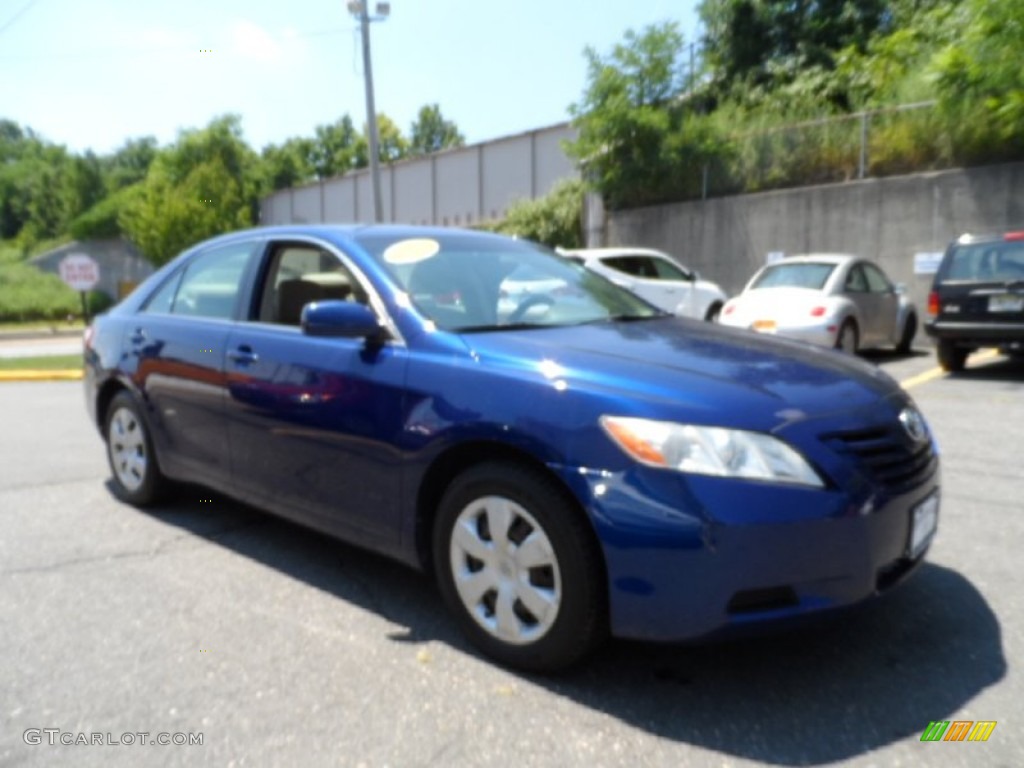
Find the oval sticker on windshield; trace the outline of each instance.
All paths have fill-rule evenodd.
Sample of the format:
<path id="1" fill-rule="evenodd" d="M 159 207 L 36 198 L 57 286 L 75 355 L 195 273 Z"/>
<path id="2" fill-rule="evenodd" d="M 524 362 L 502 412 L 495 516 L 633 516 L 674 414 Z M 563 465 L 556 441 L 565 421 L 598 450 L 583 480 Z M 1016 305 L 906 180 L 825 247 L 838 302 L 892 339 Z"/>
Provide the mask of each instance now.
<path id="1" fill-rule="evenodd" d="M 418 263 L 434 256 L 440 251 L 440 245 L 436 240 L 427 238 L 415 238 L 396 242 L 389 246 L 383 253 L 384 262 L 397 265 Z"/>

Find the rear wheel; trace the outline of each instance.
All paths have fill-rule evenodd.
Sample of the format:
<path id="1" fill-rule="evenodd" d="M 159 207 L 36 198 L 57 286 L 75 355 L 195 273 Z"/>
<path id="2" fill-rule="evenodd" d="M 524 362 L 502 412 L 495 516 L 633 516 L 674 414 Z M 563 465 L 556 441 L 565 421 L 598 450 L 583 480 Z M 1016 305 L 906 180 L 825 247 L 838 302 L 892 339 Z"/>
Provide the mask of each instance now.
<path id="1" fill-rule="evenodd" d="M 857 353 L 859 346 L 859 332 L 856 322 L 849 318 L 843 321 L 836 339 L 835 348 L 852 355 Z"/>
<path id="2" fill-rule="evenodd" d="M 113 475 L 113 491 L 121 499 L 134 505 L 143 506 L 156 502 L 164 495 L 168 484 L 157 464 L 147 423 L 135 398 L 128 391 L 122 391 L 113 398 L 107 410 L 105 433 L 108 459 Z"/>
<path id="3" fill-rule="evenodd" d="M 915 335 L 917 331 L 917 319 L 915 314 L 910 314 L 905 322 L 902 334 L 896 349 L 899 354 L 906 354 L 910 353 Z"/>
<path id="4" fill-rule="evenodd" d="M 948 340 L 940 340 L 937 345 L 937 357 L 940 367 L 949 372 L 958 372 L 963 370 L 969 352 L 966 348 L 958 347 Z"/>
<path id="5" fill-rule="evenodd" d="M 433 551 L 440 591 L 468 638 L 486 654 L 509 666 L 532 671 L 555 671 L 582 659 L 604 635 L 604 604 L 603 571 L 592 533 L 567 493 L 542 473 L 517 464 L 487 463 L 469 469 L 454 480 L 442 499 L 434 531 Z"/>

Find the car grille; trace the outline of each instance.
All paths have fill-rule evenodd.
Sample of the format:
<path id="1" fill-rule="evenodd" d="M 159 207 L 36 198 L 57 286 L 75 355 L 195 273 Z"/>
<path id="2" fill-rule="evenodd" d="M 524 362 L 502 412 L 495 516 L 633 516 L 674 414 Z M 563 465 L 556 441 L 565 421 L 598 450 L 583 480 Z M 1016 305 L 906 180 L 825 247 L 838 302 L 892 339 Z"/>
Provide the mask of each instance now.
<path id="1" fill-rule="evenodd" d="M 930 440 L 922 442 L 912 442 L 901 429 L 884 427 L 822 435 L 822 440 L 838 452 L 853 457 L 872 481 L 893 493 L 901 493 L 916 487 L 931 478 L 937 469 L 938 461 Z"/>

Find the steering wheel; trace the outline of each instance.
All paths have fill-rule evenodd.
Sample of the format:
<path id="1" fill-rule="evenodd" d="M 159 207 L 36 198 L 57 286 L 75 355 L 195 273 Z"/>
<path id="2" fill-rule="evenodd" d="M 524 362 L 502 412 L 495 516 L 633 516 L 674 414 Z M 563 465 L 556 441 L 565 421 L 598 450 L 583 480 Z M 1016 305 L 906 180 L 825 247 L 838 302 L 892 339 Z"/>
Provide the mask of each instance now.
<path id="1" fill-rule="evenodd" d="M 514 324 L 520 322 L 528 311 L 533 307 L 543 305 L 551 306 L 555 304 L 557 300 L 552 296 L 548 294 L 532 294 L 519 303 L 513 311 L 509 315 L 507 319 L 508 324 Z"/>

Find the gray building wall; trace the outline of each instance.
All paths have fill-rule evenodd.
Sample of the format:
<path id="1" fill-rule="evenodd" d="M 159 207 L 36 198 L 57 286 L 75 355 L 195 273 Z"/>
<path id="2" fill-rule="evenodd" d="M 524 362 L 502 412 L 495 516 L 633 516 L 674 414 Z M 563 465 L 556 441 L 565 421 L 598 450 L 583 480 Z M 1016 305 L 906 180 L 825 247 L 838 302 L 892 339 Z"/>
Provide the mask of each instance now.
<path id="1" fill-rule="evenodd" d="M 387 222 L 465 226 L 503 218 L 509 206 L 520 199 L 532 199 L 545 195 L 559 180 L 580 176 L 574 164 L 562 150 L 562 142 L 575 137 L 575 132 L 567 122 L 553 126 L 465 147 L 448 150 L 425 157 L 405 160 L 381 168 L 383 219 Z M 371 221 L 373 213 L 372 188 L 369 171 L 362 169 L 340 177 L 277 192 L 261 201 L 260 223 L 265 224 Z"/>
<path id="2" fill-rule="evenodd" d="M 39 269 L 59 276 L 59 264 L 64 257 L 72 253 L 85 253 L 98 263 L 100 272 L 100 280 L 95 289 L 103 292 L 113 299 L 119 298 L 119 282 L 138 283 L 154 272 L 154 267 L 146 261 L 132 244 L 122 239 L 108 239 L 69 243 L 32 258 L 29 262 Z"/>
<path id="3" fill-rule="evenodd" d="M 665 250 L 709 279 L 717 281 L 730 296 L 738 292 L 771 251 L 791 255 L 815 251 L 854 253 L 878 261 L 894 281 L 904 283 L 923 313 L 933 275 L 914 273 L 914 254 L 944 250 L 949 241 L 966 232 L 989 232 L 1024 226 L 1024 163 L 1018 163 L 834 184 L 607 213 L 605 238 L 608 245 L 640 245 Z"/>

